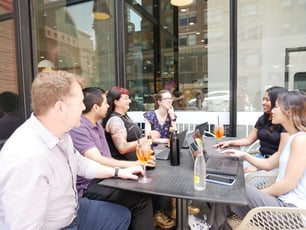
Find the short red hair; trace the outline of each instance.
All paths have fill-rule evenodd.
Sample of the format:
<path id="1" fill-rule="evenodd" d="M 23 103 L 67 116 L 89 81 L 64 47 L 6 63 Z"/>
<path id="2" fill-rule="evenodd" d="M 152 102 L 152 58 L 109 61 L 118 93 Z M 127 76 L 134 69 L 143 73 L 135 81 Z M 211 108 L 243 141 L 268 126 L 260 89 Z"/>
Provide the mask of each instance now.
<path id="1" fill-rule="evenodd" d="M 113 86 L 111 90 L 114 91 L 118 91 L 122 94 L 125 94 L 130 96 L 129 90 L 125 88 L 118 86 L 114 86 L 114 88 Z"/>

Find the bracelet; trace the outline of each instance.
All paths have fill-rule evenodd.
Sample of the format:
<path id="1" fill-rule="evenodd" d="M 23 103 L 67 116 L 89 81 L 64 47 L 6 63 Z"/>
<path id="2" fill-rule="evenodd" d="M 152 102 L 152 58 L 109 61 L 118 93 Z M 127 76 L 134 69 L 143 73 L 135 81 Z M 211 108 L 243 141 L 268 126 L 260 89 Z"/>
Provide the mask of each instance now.
<path id="1" fill-rule="evenodd" d="M 176 118 L 172 119 L 170 120 L 172 121 L 176 121 Z"/>
<path id="2" fill-rule="evenodd" d="M 121 169 L 119 167 L 115 167 L 114 177 L 117 178 L 118 178 L 119 169 Z"/>

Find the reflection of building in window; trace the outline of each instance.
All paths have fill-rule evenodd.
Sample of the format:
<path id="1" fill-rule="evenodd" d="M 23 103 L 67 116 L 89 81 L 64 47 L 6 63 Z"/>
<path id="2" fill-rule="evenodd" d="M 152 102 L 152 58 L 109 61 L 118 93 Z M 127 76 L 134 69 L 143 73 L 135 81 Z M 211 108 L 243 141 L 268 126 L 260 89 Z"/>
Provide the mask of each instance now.
<path id="1" fill-rule="evenodd" d="M 75 20 L 65 8 L 52 7 L 50 2 L 50 7 L 47 3 L 43 16 L 45 26 L 39 31 L 42 31 L 43 35 L 41 33 L 40 39 L 45 36 L 45 40 L 39 43 L 40 47 L 38 47 L 40 53 L 38 54 L 41 60 L 47 59 L 55 65 L 51 68 L 64 70 L 81 75 L 84 81 L 84 85 L 94 84 L 91 82 L 96 82 L 97 80 L 93 78 L 95 67 L 94 63 L 95 57 L 92 35 L 88 33 L 79 30 L 75 24 Z"/>
<path id="2" fill-rule="evenodd" d="M 195 24 L 197 20 L 196 13 L 190 13 L 192 14 L 188 14 L 182 15 L 180 16 L 179 19 L 180 26 L 186 26 L 193 25 Z"/>

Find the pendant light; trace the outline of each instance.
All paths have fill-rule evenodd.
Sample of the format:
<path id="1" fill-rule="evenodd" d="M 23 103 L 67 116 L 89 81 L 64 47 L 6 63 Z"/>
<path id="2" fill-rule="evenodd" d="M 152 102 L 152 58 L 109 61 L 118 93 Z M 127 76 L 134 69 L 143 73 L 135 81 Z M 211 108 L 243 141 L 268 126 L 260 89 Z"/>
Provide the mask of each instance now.
<path id="1" fill-rule="evenodd" d="M 172 5 L 180 7 L 181 6 L 185 6 L 190 4 L 194 1 L 192 0 L 171 0 L 171 3 Z"/>
<path id="2" fill-rule="evenodd" d="M 93 18 L 96 20 L 106 20 L 110 19 L 111 15 L 108 7 L 105 1 L 106 0 L 96 0 L 94 1 L 93 10 Z"/>

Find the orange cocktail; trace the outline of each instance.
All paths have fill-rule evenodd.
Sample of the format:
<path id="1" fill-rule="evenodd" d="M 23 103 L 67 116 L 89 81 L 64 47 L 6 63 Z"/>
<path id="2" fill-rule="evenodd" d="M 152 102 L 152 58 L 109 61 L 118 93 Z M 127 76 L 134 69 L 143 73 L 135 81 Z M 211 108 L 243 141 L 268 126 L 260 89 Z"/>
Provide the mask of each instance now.
<path id="1" fill-rule="evenodd" d="M 214 134 L 217 139 L 217 143 L 219 143 L 220 139 L 224 136 L 224 129 L 223 125 L 215 125 L 214 130 Z M 220 151 L 220 147 L 219 144 L 217 150 Z"/>
<path id="2" fill-rule="evenodd" d="M 151 156 L 153 152 L 152 147 L 151 149 L 151 145 L 148 141 L 148 143 L 140 144 L 137 145 L 136 150 L 136 155 L 139 161 L 143 163 L 144 163 L 144 176 L 138 179 L 140 180 L 137 180 L 141 183 L 149 183 L 152 179 L 147 177 L 146 174 L 146 164 L 149 159 L 150 161 Z"/>
<path id="3" fill-rule="evenodd" d="M 153 152 L 151 148 L 147 149 L 143 149 L 142 147 L 138 147 L 136 150 L 136 154 L 139 161 L 143 163 L 145 163 L 151 158 L 152 152 Z"/>
<path id="4" fill-rule="evenodd" d="M 216 126 L 214 130 L 214 135 L 215 135 L 217 139 L 221 139 L 224 135 L 224 127 L 222 126 Z"/>

